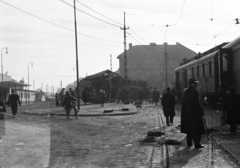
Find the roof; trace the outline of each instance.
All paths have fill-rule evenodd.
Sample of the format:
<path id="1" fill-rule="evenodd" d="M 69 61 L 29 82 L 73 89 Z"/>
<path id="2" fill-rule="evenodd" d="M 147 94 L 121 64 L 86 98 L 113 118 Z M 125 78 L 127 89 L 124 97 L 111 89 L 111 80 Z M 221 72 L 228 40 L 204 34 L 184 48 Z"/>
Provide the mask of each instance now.
<path id="1" fill-rule="evenodd" d="M 3 86 L 3 88 L 15 87 L 19 87 L 30 86 L 30 85 L 22 83 L 21 83 L 14 81 L 2 81 L 4 82 L 0 82 L 0 86 L 4 85 Z"/>
<path id="2" fill-rule="evenodd" d="M 94 80 L 98 78 L 101 78 L 105 76 L 109 76 L 114 77 L 115 76 L 119 76 L 119 74 L 111 71 L 109 70 L 106 70 L 102 71 L 98 73 L 88 76 L 81 80 Z"/>

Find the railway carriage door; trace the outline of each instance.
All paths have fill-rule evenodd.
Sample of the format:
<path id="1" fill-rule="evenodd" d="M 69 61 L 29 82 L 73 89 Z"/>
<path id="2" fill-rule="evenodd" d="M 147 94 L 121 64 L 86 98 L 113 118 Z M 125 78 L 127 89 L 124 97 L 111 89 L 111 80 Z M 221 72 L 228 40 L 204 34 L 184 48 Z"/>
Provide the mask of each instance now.
<path id="1" fill-rule="evenodd" d="M 231 67 L 232 68 L 231 64 L 232 54 L 231 49 L 220 49 L 220 54 L 219 52 L 220 58 L 220 82 L 223 83 L 226 87 L 228 90 L 233 84 L 232 75 L 232 71 Z"/>
<path id="2" fill-rule="evenodd" d="M 185 68 L 183 71 L 183 76 L 184 88 L 188 87 L 187 86 L 187 70 Z"/>

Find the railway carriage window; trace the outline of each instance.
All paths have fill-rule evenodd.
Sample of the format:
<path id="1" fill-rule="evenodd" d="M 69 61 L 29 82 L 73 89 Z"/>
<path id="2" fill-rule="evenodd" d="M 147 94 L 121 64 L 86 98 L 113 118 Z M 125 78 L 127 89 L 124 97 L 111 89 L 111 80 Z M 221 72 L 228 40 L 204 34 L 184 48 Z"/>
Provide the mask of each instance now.
<path id="1" fill-rule="evenodd" d="M 212 76 L 212 62 L 211 61 L 207 64 L 209 64 L 209 76 Z"/>
<path id="2" fill-rule="evenodd" d="M 204 77 L 205 75 L 205 64 L 202 64 L 202 73 Z"/>
<path id="3" fill-rule="evenodd" d="M 194 67 L 191 68 L 192 73 L 192 77 L 194 77 Z"/>
<path id="4" fill-rule="evenodd" d="M 197 66 L 197 77 L 201 76 L 199 74 L 199 66 Z"/>
<path id="5" fill-rule="evenodd" d="M 223 59 L 223 71 L 227 71 L 228 70 L 227 63 L 227 57 L 225 56 L 224 55 L 222 61 Z"/>

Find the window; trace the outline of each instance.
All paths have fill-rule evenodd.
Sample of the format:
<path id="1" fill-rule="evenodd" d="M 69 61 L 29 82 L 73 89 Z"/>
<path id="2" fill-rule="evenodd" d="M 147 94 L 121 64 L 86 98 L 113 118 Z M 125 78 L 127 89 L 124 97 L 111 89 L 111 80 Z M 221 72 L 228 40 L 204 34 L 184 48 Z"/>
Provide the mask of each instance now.
<path id="1" fill-rule="evenodd" d="M 212 76 L 212 62 L 211 61 L 207 64 L 209 64 L 209 76 Z"/>
<path id="2" fill-rule="evenodd" d="M 192 77 L 194 77 L 194 67 L 192 67 L 191 71 L 192 69 Z"/>
<path id="3" fill-rule="evenodd" d="M 199 74 L 199 66 L 197 66 L 197 77 L 201 76 Z"/>
<path id="4" fill-rule="evenodd" d="M 205 64 L 202 64 L 202 72 L 204 78 L 205 76 Z"/>

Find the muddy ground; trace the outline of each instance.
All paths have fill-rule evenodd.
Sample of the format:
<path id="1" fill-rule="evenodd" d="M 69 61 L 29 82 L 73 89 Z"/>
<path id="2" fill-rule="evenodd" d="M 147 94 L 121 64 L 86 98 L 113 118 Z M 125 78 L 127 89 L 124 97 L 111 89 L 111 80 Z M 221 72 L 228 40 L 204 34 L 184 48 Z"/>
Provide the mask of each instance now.
<path id="1" fill-rule="evenodd" d="M 68 120 L 63 116 L 31 115 L 22 113 L 26 109 L 44 108 L 51 108 L 55 105 L 47 103 L 43 103 L 20 107 L 17 117 L 13 120 L 9 108 L 6 118 L 6 130 L 7 134 L 2 139 L 0 147 L 0 164 L 1 168 L 84 168 L 135 168 L 161 167 L 160 158 L 158 151 L 158 143 L 140 143 L 146 136 L 148 131 L 155 129 L 157 116 L 154 110 L 156 107 L 152 104 L 145 104 L 138 114 L 133 115 L 111 116 L 79 117 L 77 121 L 73 116 Z M 190 149 L 186 149 L 185 141 L 181 141 L 181 145 L 174 145 L 170 147 L 170 152 L 172 167 L 196 167 L 207 167 L 208 152 L 206 148 L 205 151 Z M 175 137 L 177 139 L 184 139 L 184 135 L 179 133 L 178 126 L 180 123 L 179 113 L 176 109 L 176 115 L 173 126 L 167 127 L 169 136 Z M 226 162 L 224 156 L 218 153 L 219 165 L 232 166 Z M 203 137 L 203 143 L 207 144 L 208 136 Z M 161 107 L 156 108 L 161 111 Z M 155 149 L 155 154 L 152 153 Z"/>

